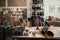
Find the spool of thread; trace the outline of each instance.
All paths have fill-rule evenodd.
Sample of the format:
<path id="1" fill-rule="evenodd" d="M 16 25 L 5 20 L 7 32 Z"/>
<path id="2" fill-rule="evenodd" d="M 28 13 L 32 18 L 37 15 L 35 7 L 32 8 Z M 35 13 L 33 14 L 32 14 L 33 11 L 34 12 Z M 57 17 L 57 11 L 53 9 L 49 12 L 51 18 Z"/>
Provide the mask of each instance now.
<path id="1" fill-rule="evenodd" d="M 54 26 L 50 26 L 46 33 L 45 32 L 45 37 L 48 38 L 53 38 L 54 36 L 54 31 L 53 33 L 54 29 Z"/>
<path id="2" fill-rule="evenodd" d="M 45 33 L 45 37 L 48 38 L 53 38 L 54 37 L 54 33 L 50 31 L 48 31 Z"/>

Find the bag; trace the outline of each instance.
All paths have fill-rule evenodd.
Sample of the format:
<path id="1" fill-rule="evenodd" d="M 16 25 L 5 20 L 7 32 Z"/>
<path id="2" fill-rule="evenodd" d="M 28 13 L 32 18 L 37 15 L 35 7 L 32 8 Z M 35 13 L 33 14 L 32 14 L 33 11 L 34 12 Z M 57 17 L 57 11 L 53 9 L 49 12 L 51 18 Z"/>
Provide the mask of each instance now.
<path id="1" fill-rule="evenodd" d="M 14 34 L 16 36 L 23 36 L 23 31 L 24 31 L 23 27 L 22 27 L 15 29 Z"/>

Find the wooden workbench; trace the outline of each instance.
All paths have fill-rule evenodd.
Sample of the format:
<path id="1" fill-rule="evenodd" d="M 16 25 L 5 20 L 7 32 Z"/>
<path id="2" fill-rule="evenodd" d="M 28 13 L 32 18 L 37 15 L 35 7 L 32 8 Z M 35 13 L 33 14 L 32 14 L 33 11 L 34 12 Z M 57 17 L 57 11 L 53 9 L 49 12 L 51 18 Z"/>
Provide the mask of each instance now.
<path id="1" fill-rule="evenodd" d="M 31 36 L 32 35 L 28 36 L 12 36 L 12 40 L 18 39 L 23 40 L 41 40 L 39 39 L 44 40 L 48 38 L 46 38 L 42 35 L 40 34 L 41 35 Z M 50 40 L 55 39 L 53 40 L 57 39 L 55 40 L 60 40 L 60 27 L 55 27 L 53 33 L 54 33 L 54 37 L 50 39 L 47 40 Z M 34 29 L 36 29 L 32 27 L 30 30 L 31 31 Z"/>

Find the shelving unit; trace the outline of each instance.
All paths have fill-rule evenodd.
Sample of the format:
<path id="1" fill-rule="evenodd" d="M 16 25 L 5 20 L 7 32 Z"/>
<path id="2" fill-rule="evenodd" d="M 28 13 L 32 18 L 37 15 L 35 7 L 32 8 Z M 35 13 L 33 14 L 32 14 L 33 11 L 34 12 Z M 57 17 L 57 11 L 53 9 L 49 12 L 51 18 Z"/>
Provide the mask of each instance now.
<path id="1" fill-rule="evenodd" d="M 44 21 L 44 13 L 43 4 L 43 0 L 32 0 L 32 16 L 35 9 L 37 9 L 37 12 L 40 17 L 41 17 L 41 21 Z"/>

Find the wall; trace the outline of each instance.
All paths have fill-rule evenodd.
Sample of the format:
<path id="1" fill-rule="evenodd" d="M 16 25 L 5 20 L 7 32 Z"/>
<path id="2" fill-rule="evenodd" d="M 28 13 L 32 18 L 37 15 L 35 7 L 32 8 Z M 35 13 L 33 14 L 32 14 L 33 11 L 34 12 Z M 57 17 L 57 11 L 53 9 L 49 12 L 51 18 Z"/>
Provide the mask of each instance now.
<path id="1" fill-rule="evenodd" d="M 32 14 L 32 0 L 27 0 L 27 17 L 30 18 Z"/>
<path id="2" fill-rule="evenodd" d="M 26 8 L 27 10 L 27 17 L 30 17 L 31 15 L 31 2 L 32 4 L 31 0 L 27 0 L 26 2 L 26 6 L 8 6 L 8 0 L 5 0 L 5 6 L 4 7 L 0 7 L 0 11 L 2 11 L 3 8 L 14 8 L 14 11 L 16 11 L 16 8 L 20 8 L 18 9 L 22 8 Z M 23 5 L 24 5 L 24 4 L 23 3 Z"/>
<path id="3" fill-rule="evenodd" d="M 17 6 L 26 6 L 26 2 L 28 1 L 25 0 L 21 0 L 23 1 L 19 0 L 18 1 L 16 0 L 8 0 L 8 6 L 14 6 L 12 7 Z"/>
<path id="4" fill-rule="evenodd" d="M 60 0 L 43 0 L 44 2 L 43 1 L 44 5 L 44 17 L 46 20 L 46 17 L 51 15 L 52 16 L 59 17 L 60 19 L 60 13 L 55 12 L 51 13 L 53 12 L 49 12 L 49 6 L 51 5 L 55 6 L 59 6 L 60 4 Z M 31 4 L 32 6 L 32 0 L 27 0 L 27 5 L 23 7 L 9 7 L 12 8 L 27 8 L 27 17 L 31 17 L 31 11 L 32 13 L 31 7 L 32 9 Z M 7 4 L 7 1 L 9 0 L 6 0 L 6 5 L 5 5 L 7 9 L 8 2 Z M 0 7 L 0 11 L 2 11 L 2 7 Z M 3 8 L 5 8 L 4 6 Z"/>
<path id="5" fill-rule="evenodd" d="M 44 6 L 44 18 L 46 19 L 47 16 L 52 16 L 60 18 L 60 13 L 56 12 L 49 12 L 49 6 L 51 5 L 55 6 L 59 6 L 60 8 L 60 0 L 43 0 Z M 31 7 L 32 9 L 31 4 L 32 6 L 32 0 L 27 0 L 27 10 L 28 8 L 27 12 L 28 10 L 27 14 L 28 12 L 27 17 L 31 17 L 32 12 Z"/>
<path id="6" fill-rule="evenodd" d="M 48 18 L 46 17 L 48 16 L 52 16 L 60 18 L 60 13 L 58 12 L 50 12 L 49 9 L 51 5 L 54 6 L 58 7 L 59 6 L 60 8 L 59 4 L 60 6 L 60 0 L 44 0 L 44 19 Z"/>

